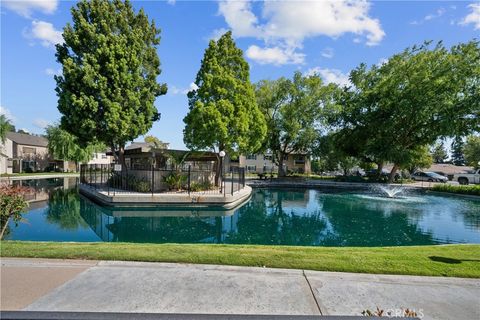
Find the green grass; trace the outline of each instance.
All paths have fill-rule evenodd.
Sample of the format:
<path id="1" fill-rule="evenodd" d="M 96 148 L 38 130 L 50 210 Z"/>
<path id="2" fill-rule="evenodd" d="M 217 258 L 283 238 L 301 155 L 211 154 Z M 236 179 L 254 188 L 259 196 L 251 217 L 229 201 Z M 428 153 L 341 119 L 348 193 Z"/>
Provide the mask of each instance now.
<path id="1" fill-rule="evenodd" d="M 4 174 L 0 174 L 0 177 L 8 177 L 27 176 L 40 176 L 47 175 L 45 176 L 52 175 L 65 175 L 63 174 L 72 175 L 77 175 L 80 173 L 76 172 L 36 172 L 34 173 L 24 173 Z"/>
<path id="2" fill-rule="evenodd" d="M 445 184 L 439 185 L 439 184 L 434 186 L 429 190 L 435 191 L 452 193 L 463 194 L 480 196 L 480 185 L 451 185 Z"/>
<path id="3" fill-rule="evenodd" d="M 369 248 L 310 247 L 272 246 L 242 245 L 177 244 L 140 244 L 118 243 L 74 243 L 3 241 L 1 245 L 1 257 L 12 257 L 79 259 L 167 262 L 248 266 L 258 266 L 315 270 L 366 273 L 393 274 L 436 276 L 480 278 L 480 245 L 453 245 Z"/>

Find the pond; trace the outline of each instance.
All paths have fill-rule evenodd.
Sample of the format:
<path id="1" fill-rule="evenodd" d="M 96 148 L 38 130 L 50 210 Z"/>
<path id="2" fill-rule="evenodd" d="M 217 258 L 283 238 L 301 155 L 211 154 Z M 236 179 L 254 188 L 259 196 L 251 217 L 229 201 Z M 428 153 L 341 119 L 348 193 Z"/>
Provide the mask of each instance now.
<path id="1" fill-rule="evenodd" d="M 242 206 L 229 211 L 211 208 L 196 209 L 174 208 L 122 208 L 104 207 L 78 194 L 76 179 L 69 178 L 53 179 L 25 180 L 17 183 L 30 186 L 37 191 L 29 196 L 30 207 L 24 221 L 17 224 L 10 222 L 5 239 L 14 240 L 49 241 L 184 243 L 212 243 L 323 246 L 390 246 L 423 245 L 454 243 L 480 243 L 480 201 L 452 196 L 442 196 L 411 192 L 396 198 L 389 198 L 374 190 L 270 189 L 254 189 L 251 199 Z"/>

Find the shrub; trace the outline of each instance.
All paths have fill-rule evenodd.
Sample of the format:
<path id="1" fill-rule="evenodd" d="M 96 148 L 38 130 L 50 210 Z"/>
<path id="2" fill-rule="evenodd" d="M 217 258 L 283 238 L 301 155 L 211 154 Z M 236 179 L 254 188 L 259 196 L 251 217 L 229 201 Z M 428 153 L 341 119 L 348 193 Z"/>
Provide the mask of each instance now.
<path id="1" fill-rule="evenodd" d="M 5 231 L 8 225 L 8 222 L 10 218 L 17 224 L 22 218 L 22 212 L 27 208 L 28 204 L 24 198 L 24 194 L 29 192 L 31 189 L 24 187 L 4 184 L 0 186 L 0 220 L 1 224 L 0 239 L 2 238 Z"/>
<path id="2" fill-rule="evenodd" d="M 151 190 L 151 184 L 149 181 L 145 180 L 137 180 L 133 182 L 133 189 L 138 192 L 150 192 Z"/>
<path id="3" fill-rule="evenodd" d="M 442 192 L 456 193 L 460 194 L 475 195 L 480 196 L 480 185 L 458 186 L 459 185 L 438 184 L 433 186 L 430 190 Z"/>
<path id="4" fill-rule="evenodd" d="M 192 182 L 190 185 L 190 191 L 194 192 L 210 190 L 214 187 L 209 181 L 206 181 L 202 182 Z"/>
<path id="5" fill-rule="evenodd" d="M 164 180 L 168 186 L 170 190 L 177 190 L 182 189 L 182 188 L 185 184 L 187 180 L 187 176 L 184 175 L 178 172 L 172 172 L 172 173 L 165 177 L 164 176 Z"/>

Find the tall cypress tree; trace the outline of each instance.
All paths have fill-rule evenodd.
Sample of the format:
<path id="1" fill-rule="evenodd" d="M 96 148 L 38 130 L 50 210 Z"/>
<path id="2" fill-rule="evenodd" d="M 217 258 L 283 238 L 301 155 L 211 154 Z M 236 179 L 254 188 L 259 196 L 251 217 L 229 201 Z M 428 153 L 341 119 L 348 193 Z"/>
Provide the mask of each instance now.
<path id="1" fill-rule="evenodd" d="M 160 73 L 160 63 L 156 47 L 160 41 L 160 30 L 156 28 L 154 22 L 149 20 L 142 9 L 136 14 L 129 1 L 113 0 L 82 0 L 71 10 L 73 25 L 67 24 L 63 31 L 64 43 L 57 45 L 57 61 L 63 65 L 62 75 L 54 77 L 57 83 L 58 107 L 61 114 L 61 127 L 77 137 L 80 144 L 95 141 L 102 142 L 119 152 L 119 163 L 124 164 L 124 147 L 126 143 L 147 132 L 152 126 L 153 122 L 159 119 L 159 114 L 154 104 L 155 98 L 166 93 L 166 85 L 157 84 L 156 78 Z"/>
<path id="2" fill-rule="evenodd" d="M 453 164 L 458 165 L 456 166 L 461 166 L 465 165 L 465 161 L 463 147 L 464 149 L 464 143 L 462 137 L 458 136 L 453 140 L 451 147 L 452 151 L 452 155 L 451 156 Z"/>
<path id="3" fill-rule="evenodd" d="M 241 153 L 255 152 L 262 146 L 266 133 L 266 122 L 257 105 L 253 86 L 250 81 L 249 64 L 244 60 L 242 50 L 236 47 L 231 32 L 227 32 L 217 41 L 211 40 L 204 54 L 200 69 L 197 74 L 195 83 L 199 88 L 188 93 L 189 105 L 189 111 L 185 118 L 184 141 L 187 147 L 194 149 L 209 149 L 215 151 L 224 151 L 231 155 Z"/>

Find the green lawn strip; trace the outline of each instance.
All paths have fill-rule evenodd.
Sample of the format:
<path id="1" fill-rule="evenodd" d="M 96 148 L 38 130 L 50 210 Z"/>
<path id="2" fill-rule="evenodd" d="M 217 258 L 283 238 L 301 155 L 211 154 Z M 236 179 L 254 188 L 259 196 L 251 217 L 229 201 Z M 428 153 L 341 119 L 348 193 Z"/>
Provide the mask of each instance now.
<path id="1" fill-rule="evenodd" d="M 433 191 L 452 193 L 471 195 L 475 195 L 480 196 L 480 185 L 451 185 L 444 184 L 440 185 L 436 185 L 429 189 Z"/>
<path id="2" fill-rule="evenodd" d="M 77 243 L 43 242 L 1 241 L 1 257 L 8 257 L 51 258 L 71 259 L 111 260 L 211 264 L 246 266 L 261 266 L 276 268 L 287 268 L 328 271 L 436 276 L 480 278 L 480 245 L 454 245 L 399 247 L 366 248 L 362 247 L 347 248 L 335 247 L 301 247 L 279 246 L 234 245 L 184 244 L 142 244 L 120 243 Z"/>

